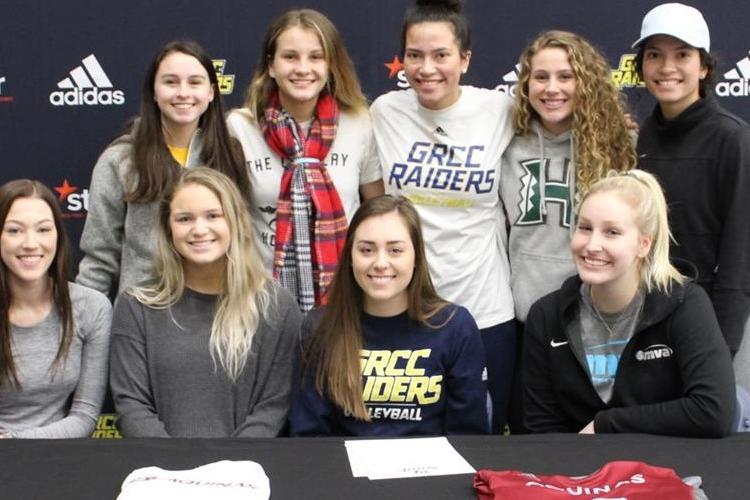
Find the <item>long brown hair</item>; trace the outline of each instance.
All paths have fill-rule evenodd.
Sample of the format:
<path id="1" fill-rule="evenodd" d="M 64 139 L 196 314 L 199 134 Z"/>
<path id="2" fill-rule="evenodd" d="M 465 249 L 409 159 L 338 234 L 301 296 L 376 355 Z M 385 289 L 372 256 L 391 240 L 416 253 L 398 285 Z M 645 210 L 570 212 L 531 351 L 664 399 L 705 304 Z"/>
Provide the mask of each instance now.
<path id="1" fill-rule="evenodd" d="M 172 53 L 178 52 L 194 57 L 206 71 L 215 96 L 199 120 L 203 143 L 200 155 L 201 163 L 222 172 L 234 181 L 246 201 L 250 202 L 250 185 L 242 149 L 238 142 L 229 135 L 224 118 L 224 111 L 215 69 L 210 58 L 204 49 L 195 42 L 187 40 L 179 40 L 168 43 L 155 55 L 144 78 L 139 120 L 131 127 L 131 137 L 124 139 L 133 141 L 132 166 L 128 180 L 129 185 L 125 201 L 143 203 L 158 201 L 172 184 L 180 167 L 167 148 L 162 129 L 161 112 L 154 98 L 154 85 L 157 71 L 163 59 Z"/>
<path id="2" fill-rule="evenodd" d="M 269 66 L 275 56 L 278 38 L 289 28 L 297 26 L 313 32 L 318 36 L 329 69 L 328 86 L 330 94 L 335 98 L 341 110 L 355 112 L 365 112 L 367 108 L 367 101 L 362 91 L 354 66 L 339 32 L 331 21 L 324 14 L 312 9 L 299 9 L 286 11 L 270 25 L 265 35 L 260 56 L 249 86 L 244 106 L 251 111 L 256 120 L 263 116 L 270 94 L 278 88 L 276 83 L 269 73 Z"/>
<path id="3" fill-rule="evenodd" d="M 531 59 L 545 48 L 559 48 L 565 51 L 575 78 L 576 105 L 573 115 L 571 130 L 575 143 L 576 205 L 580 204 L 581 198 L 593 183 L 606 176 L 609 170 L 624 171 L 635 167 L 636 161 L 635 149 L 625 119 L 625 107 L 621 95 L 610 79 L 610 68 L 606 60 L 595 47 L 579 35 L 563 31 L 548 31 L 537 36 L 524 51 L 520 58 L 520 68 L 513 117 L 515 134 L 523 135 L 531 132 L 531 120 L 539 117 L 529 102 L 529 82 L 531 74 Z"/>
<path id="4" fill-rule="evenodd" d="M 46 203 L 51 209 L 57 234 L 56 252 L 48 271 L 52 284 L 52 300 L 62 322 L 62 333 L 58 350 L 52 368 L 56 368 L 66 358 L 74 336 L 73 312 L 69 294 L 68 283 L 70 274 L 69 245 L 57 199 L 45 185 L 37 181 L 26 179 L 18 179 L 0 186 L 0 227 L 3 231 L 8 214 L 14 202 L 20 198 L 37 198 Z M 21 389 L 12 355 L 10 312 L 12 297 L 9 285 L 9 271 L 4 262 L 0 261 L 0 387 L 7 382 L 17 389 Z"/>
<path id="5" fill-rule="evenodd" d="M 414 274 L 407 288 L 408 302 L 407 313 L 410 319 L 432 327 L 430 319 L 449 303 L 439 297 L 430 278 L 419 216 L 412 204 L 406 198 L 383 195 L 365 201 L 353 216 L 339 264 L 328 298 L 328 304 L 323 311 L 321 319 L 305 349 L 305 363 L 308 368 L 315 367 L 315 385 L 319 393 L 324 394 L 346 413 L 360 420 L 369 421 L 369 417 L 363 401 L 360 359 L 360 351 L 363 345 L 362 321 L 363 307 L 363 292 L 355 280 L 352 269 L 352 252 L 355 234 L 362 222 L 375 216 L 396 212 L 407 227 L 415 253 Z"/>

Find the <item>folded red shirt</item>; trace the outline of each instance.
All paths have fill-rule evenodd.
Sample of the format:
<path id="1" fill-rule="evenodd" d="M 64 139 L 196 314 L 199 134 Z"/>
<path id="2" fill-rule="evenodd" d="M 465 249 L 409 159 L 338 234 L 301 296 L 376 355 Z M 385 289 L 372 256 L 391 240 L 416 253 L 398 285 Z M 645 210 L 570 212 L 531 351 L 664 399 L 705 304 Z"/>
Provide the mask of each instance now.
<path id="1" fill-rule="evenodd" d="M 479 500 L 506 499 L 533 500 L 584 499 L 629 499 L 691 500 L 705 497 L 700 487 L 700 478 L 695 477 L 682 480 L 673 469 L 653 466 L 643 462 L 631 461 L 614 461 L 606 464 L 601 468 L 589 475 L 574 477 L 559 475 L 541 475 L 513 470 L 503 471 L 479 470 L 474 477 L 474 486 Z"/>

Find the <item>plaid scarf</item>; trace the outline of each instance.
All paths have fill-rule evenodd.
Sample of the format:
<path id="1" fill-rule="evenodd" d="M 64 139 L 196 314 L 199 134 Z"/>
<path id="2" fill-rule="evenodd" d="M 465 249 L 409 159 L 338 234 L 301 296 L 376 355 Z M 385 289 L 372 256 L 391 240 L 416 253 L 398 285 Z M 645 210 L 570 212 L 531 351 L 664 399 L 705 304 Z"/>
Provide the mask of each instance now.
<path id="1" fill-rule="evenodd" d="M 273 265 L 274 277 L 278 279 L 282 286 L 294 294 L 302 311 L 307 312 L 316 305 L 325 304 L 327 292 L 333 278 L 346 237 L 347 221 L 340 198 L 323 162 L 335 137 L 339 112 L 336 100 L 325 91 L 320 94 L 311 126 L 306 138 L 299 125 L 289 113 L 282 109 L 277 91 L 271 95 L 260 124 L 265 140 L 271 149 L 280 156 L 284 168 L 277 202 L 275 251 Z"/>

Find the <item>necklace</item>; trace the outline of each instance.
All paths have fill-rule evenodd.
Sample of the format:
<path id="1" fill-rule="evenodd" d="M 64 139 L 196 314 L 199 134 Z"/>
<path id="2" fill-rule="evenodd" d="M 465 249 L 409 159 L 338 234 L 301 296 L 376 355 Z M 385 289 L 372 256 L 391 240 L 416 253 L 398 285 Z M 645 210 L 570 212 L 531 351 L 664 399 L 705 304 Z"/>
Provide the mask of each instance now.
<path id="1" fill-rule="evenodd" d="M 643 306 L 642 293 L 639 288 L 629 304 L 616 316 L 614 318 L 611 323 L 607 321 L 597 307 L 594 301 L 592 292 L 589 294 L 591 306 L 597 318 L 605 328 L 611 337 L 616 337 L 615 331 L 617 326 L 621 321 L 632 309 L 633 303 L 638 302 L 637 314 L 639 314 L 641 309 Z"/>
<path id="2" fill-rule="evenodd" d="M 597 318 L 606 329 L 610 335 L 610 337 L 615 337 L 615 333 L 613 329 L 616 327 L 627 311 L 628 307 L 627 307 L 616 316 L 611 325 L 608 321 L 606 321 L 601 313 L 596 306 L 592 299 L 591 305 L 594 312 Z"/>

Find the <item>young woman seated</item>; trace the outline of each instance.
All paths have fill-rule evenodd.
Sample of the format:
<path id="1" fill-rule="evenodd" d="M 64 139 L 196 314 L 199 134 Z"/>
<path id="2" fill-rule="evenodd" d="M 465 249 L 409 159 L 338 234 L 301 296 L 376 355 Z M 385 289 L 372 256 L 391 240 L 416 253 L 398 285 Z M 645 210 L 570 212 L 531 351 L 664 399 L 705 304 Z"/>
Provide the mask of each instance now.
<path id="1" fill-rule="evenodd" d="M 290 430 L 293 435 L 354 435 L 358 436 L 407 435 L 481 434 L 488 432 L 486 373 L 483 346 L 475 321 L 465 308 L 445 301 L 436 294 L 429 275 L 419 218 L 412 204 L 402 197 L 382 196 L 366 201 L 353 216 L 327 307 L 311 311 L 303 326 L 302 356 L 299 379 L 295 376 L 290 417 Z"/>
<path id="2" fill-rule="evenodd" d="M 301 315 L 293 297 L 267 276 L 259 257 L 245 202 L 233 180 L 213 169 L 198 167 L 183 172 L 159 207 L 155 272 L 151 281 L 122 293 L 115 305 L 112 330 L 111 385 L 120 430 L 125 437 L 274 437 L 284 428 L 288 410 L 294 344 L 299 334 Z"/>
<path id="3" fill-rule="evenodd" d="M 566 280 L 561 289 L 544 297 L 533 305 L 528 317 L 523 365 L 525 425 L 533 432 L 632 432 L 699 437 L 718 437 L 728 433 L 735 407 L 735 387 L 730 356 L 706 291 L 680 274 L 669 260 L 669 233 L 666 204 L 661 188 L 653 176 L 643 171 L 634 170 L 596 182 L 583 199 L 570 247 L 579 274 Z"/>

